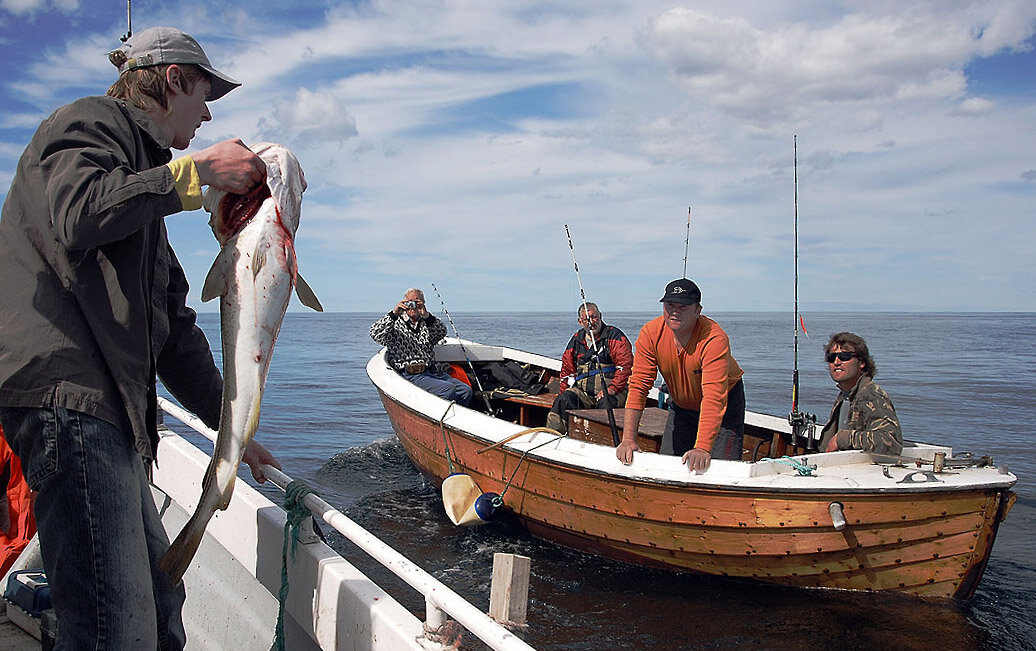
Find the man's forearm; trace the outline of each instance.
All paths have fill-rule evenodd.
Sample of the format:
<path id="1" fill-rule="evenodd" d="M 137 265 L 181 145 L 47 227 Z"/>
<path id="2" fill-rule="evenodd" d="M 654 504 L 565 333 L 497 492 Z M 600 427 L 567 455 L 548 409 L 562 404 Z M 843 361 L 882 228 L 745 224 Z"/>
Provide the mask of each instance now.
<path id="1" fill-rule="evenodd" d="M 639 431 L 639 424 L 643 414 L 643 410 L 625 408 L 624 413 L 623 440 L 635 441 L 637 432 Z"/>

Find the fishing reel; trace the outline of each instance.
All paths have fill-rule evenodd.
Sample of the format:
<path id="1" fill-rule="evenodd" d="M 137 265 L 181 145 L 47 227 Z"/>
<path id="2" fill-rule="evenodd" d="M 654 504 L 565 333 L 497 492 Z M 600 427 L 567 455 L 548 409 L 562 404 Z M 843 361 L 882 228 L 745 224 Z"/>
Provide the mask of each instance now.
<path id="1" fill-rule="evenodd" d="M 794 447 L 803 447 L 808 451 L 814 451 L 818 449 L 819 440 L 816 436 L 816 428 L 817 418 L 815 414 L 796 411 L 791 411 L 788 416 L 788 421 L 791 426 L 792 431 L 791 436 L 791 442 Z"/>

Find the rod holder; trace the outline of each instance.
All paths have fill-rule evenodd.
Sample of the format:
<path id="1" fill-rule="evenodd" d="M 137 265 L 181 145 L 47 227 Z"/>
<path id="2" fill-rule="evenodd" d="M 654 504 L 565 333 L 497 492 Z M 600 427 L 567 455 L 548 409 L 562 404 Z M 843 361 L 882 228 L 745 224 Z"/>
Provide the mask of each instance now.
<path id="1" fill-rule="evenodd" d="M 831 502 L 828 508 L 832 521 L 833 526 L 836 531 L 841 531 L 846 527 L 847 523 L 844 515 L 842 502 Z"/>
<path id="2" fill-rule="evenodd" d="M 933 465 L 933 469 L 935 473 L 940 473 L 944 470 L 946 455 L 944 452 L 935 452 L 934 455 Z"/>

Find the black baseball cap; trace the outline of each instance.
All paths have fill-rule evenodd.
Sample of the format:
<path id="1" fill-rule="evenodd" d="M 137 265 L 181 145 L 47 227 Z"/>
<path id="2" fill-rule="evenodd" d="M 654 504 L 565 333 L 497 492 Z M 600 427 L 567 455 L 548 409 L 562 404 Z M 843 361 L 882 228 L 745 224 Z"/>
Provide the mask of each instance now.
<path id="1" fill-rule="evenodd" d="M 671 281 L 666 287 L 664 296 L 660 300 L 660 302 L 669 302 L 689 305 L 701 303 L 701 292 L 698 286 L 691 280 L 685 278 Z"/>

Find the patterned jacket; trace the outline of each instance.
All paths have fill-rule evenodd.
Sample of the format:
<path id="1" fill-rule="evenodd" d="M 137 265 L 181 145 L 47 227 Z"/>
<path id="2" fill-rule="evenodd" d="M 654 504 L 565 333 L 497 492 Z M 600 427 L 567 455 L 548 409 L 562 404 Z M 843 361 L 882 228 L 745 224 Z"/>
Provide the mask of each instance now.
<path id="1" fill-rule="evenodd" d="M 885 454 L 899 455 L 903 446 L 903 438 L 897 415 L 891 399 L 885 391 L 869 377 L 863 376 L 848 395 L 848 429 L 837 430 L 839 404 L 843 402 L 841 394 L 833 406 L 830 419 L 821 432 L 820 451 L 826 450 L 832 436 L 836 437 L 838 450 L 854 449 Z"/>
<path id="2" fill-rule="evenodd" d="M 370 336 L 378 343 L 387 347 L 387 362 L 400 372 L 409 364 L 420 363 L 431 367 L 434 357 L 434 346 L 445 338 L 447 330 L 444 324 L 436 317 L 432 315 L 417 320 L 416 325 L 404 316 L 397 316 L 391 311 L 370 326 Z"/>

